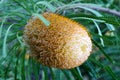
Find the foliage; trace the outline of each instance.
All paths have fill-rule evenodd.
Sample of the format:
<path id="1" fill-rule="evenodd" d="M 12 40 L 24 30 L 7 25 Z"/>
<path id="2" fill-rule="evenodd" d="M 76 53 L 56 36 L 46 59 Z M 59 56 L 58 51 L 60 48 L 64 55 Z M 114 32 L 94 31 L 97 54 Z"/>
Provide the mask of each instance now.
<path id="1" fill-rule="evenodd" d="M 120 26 L 120 18 L 116 16 L 105 13 L 91 9 L 88 7 L 79 6 L 75 6 L 75 4 L 79 3 L 84 4 L 93 5 L 97 7 L 98 5 L 109 8 L 117 10 L 119 10 L 120 5 L 120 1 L 118 0 L 65 0 L 1 0 L 0 3 L 0 64 L 0 80 L 5 80 L 3 79 L 10 80 L 62 80 L 102 80 L 120 80 L 120 49 L 120 32 L 119 34 Z M 49 11 L 54 12 L 60 14 L 77 21 L 78 22 L 86 26 L 92 38 L 93 44 L 93 50 L 88 60 L 80 66 L 69 70 L 63 70 L 44 66 L 37 62 L 28 55 L 30 54 L 27 53 L 25 45 L 22 39 L 23 31 L 24 27 L 31 16 L 33 16 L 36 14 L 37 17 L 38 13 L 46 12 L 44 11 Z M 42 16 L 42 20 L 47 24 L 48 24 L 46 21 Z"/>

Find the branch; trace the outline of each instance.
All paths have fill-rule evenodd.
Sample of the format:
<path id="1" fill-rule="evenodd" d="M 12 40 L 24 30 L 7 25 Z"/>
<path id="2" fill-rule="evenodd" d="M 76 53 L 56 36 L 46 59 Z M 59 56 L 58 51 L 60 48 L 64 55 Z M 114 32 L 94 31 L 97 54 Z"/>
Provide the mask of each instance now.
<path id="1" fill-rule="evenodd" d="M 84 6 L 95 10 L 104 12 L 115 15 L 116 16 L 120 17 L 120 12 L 106 8 L 100 7 L 91 6 L 87 5 L 84 5 Z"/>
<path id="2" fill-rule="evenodd" d="M 56 13 L 61 10 L 63 9 L 67 9 L 65 8 L 69 9 L 73 8 L 71 9 L 75 8 L 79 8 L 79 6 L 80 6 L 92 9 L 99 11 L 105 12 L 116 16 L 120 17 L 120 12 L 106 8 L 105 8 L 98 6 L 91 5 L 87 4 L 77 3 L 79 4 L 67 5 L 60 7 L 58 7 L 57 11 L 56 9 Z"/>

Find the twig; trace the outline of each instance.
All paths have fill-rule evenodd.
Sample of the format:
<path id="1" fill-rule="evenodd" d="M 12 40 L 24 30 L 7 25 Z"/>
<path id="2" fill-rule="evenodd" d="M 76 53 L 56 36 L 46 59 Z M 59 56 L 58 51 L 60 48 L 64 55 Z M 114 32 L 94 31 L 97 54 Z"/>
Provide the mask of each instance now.
<path id="1" fill-rule="evenodd" d="M 104 12 L 115 15 L 119 17 L 120 17 L 120 12 L 106 8 L 100 7 L 91 6 L 87 5 L 84 5 L 84 6 L 95 10 Z"/>
<path id="2" fill-rule="evenodd" d="M 71 9 L 75 8 L 78 8 L 80 6 L 86 7 L 92 9 L 99 11 L 105 12 L 116 16 L 120 17 L 120 12 L 110 9 L 101 7 L 100 6 L 96 6 L 87 4 L 77 3 L 79 4 L 67 5 L 60 7 L 58 7 L 57 11 L 56 9 L 56 13 L 63 9 L 67 9 L 65 8 L 69 9 L 73 8 Z"/>

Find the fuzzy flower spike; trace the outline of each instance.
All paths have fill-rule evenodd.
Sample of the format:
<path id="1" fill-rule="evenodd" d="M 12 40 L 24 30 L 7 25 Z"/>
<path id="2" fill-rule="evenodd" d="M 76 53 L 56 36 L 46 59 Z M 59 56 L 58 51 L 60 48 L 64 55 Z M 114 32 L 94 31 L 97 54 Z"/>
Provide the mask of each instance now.
<path id="1" fill-rule="evenodd" d="M 74 21 L 60 15 L 54 13 L 46 12 L 42 14 L 49 22 L 50 20 L 50 25 L 47 27 L 39 18 L 33 17 L 30 19 L 25 27 L 24 32 L 24 40 L 27 45 L 28 45 L 29 49 L 29 51 L 33 56 L 36 60 L 44 65 L 52 67 L 64 69 L 68 69 L 76 67 L 80 65 L 87 60 L 88 56 L 89 56 L 92 49 L 92 43 L 89 35 L 88 34 L 87 29 L 82 25 Z"/>

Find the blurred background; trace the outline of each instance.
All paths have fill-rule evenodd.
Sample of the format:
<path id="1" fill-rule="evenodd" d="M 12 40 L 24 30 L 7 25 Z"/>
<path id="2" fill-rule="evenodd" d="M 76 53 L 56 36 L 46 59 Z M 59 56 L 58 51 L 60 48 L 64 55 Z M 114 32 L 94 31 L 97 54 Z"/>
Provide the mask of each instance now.
<path id="1" fill-rule="evenodd" d="M 120 0 L 0 0 L 0 80 L 120 80 Z M 66 70 L 59 69 L 45 66 L 39 63 L 32 58 L 27 52 L 26 45 L 24 44 L 22 35 L 23 35 L 24 26 L 26 25 L 28 20 L 35 14 L 40 14 L 47 11 L 59 14 L 67 17 L 78 22 L 85 26 L 88 30 L 91 36 L 93 45 L 93 50 L 88 60 L 80 66 L 72 69 Z"/>

